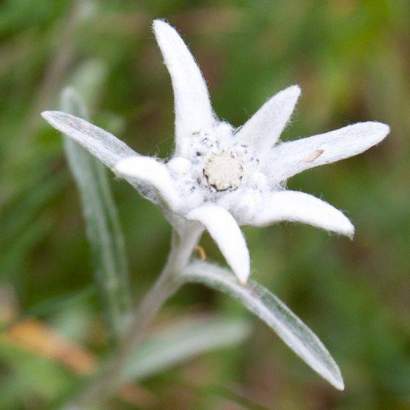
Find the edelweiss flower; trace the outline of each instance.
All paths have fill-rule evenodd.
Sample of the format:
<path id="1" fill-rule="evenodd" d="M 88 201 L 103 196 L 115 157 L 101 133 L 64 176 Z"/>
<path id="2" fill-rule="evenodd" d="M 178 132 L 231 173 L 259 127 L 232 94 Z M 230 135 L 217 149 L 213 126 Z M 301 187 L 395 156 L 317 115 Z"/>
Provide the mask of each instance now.
<path id="1" fill-rule="evenodd" d="M 347 126 L 337 130 L 290 142 L 279 142 L 280 135 L 288 122 L 300 94 L 299 86 L 292 86 L 274 95 L 241 127 L 236 129 L 228 123 L 219 120 L 213 111 L 205 81 L 192 55 L 176 31 L 164 21 L 155 20 L 153 24 L 155 35 L 171 77 L 175 101 L 175 153 L 168 161 L 139 155 L 111 134 L 83 120 L 62 112 L 50 111 L 43 113 L 44 118 L 53 126 L 82 145 L 106 165 L 133 185 L 144 196 L 161 206 L 168 220 L 181 235 L 194 234 L 198 238 L 205 227 L 219 247 L 231 268 L 242 283 L 246 282 L 250 272 L 249 253 L 239 225 L 263 226 L 282 221 L 303 222 L 329 231 L 353 237 L 354 227 L 344 214 L 329 204 L 309 194 L 286 189 L 286 180 L 294 175 L 311 168 L 337 161 L 361 153 L 385 138 L 389 131 L 389 126 L 376 122 L 365 122 Z"/>

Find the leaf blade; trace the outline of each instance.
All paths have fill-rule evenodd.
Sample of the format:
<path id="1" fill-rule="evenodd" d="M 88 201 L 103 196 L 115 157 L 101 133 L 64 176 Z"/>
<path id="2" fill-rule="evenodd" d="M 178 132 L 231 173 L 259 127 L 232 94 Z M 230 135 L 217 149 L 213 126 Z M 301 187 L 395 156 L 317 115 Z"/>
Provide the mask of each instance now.
<path id="1" fill-rule="evenodd" d="M 344 384 L 340 369 L 318 337 L 279 299 L 265 288 L 251 279 L 246 285 L 239 284 L 232 273 L 215 265 L 203 262 L 194 262 L 181 274 L 184 281 L 200 283 L 228 294 L 241 302 L 244 306 L 272 328 L 279 337 L 308 365 L 338 390 L 344 390 Z"/>
<path id="2" fill-rule="evenodd" d="M 96 160 L 82 147 L 70 138 L 64 137 L 64 148 L 70 170 L 73 175 L 80 194 L 83 213 L 86 224 L 87 236 L 91 247 L 96 270 L 96 280 L 105 303 L 107 317 L 113 337 L 118 339 L 123 328 L 123 322 L 130 305 L 130 300 L 128 280 L 128 268 L 124 241 L 106 171 L 102 164 Z M 81 97 L 72 89 L 66 89 L 62 96 L 62 106 L 63 110 L 83 117 L 87 117 L 86 109 Z"/>
<path id="3" fill-rule="evenodd" d="M 250 327 L 248 321 L 240 318 L 226 318 L 216 316 L 212 317 L 193 317 L 181 323 L 171 325 L 151 335 L 135 352 L 133 356 L 129 359 L 127 367 L 124 369 L 123 378 L 124 382 L 129 381 L 134 378 L 140 379 L 145 378 L 158 373 L 200 354 L 242 342 L 250 334 Z"/>

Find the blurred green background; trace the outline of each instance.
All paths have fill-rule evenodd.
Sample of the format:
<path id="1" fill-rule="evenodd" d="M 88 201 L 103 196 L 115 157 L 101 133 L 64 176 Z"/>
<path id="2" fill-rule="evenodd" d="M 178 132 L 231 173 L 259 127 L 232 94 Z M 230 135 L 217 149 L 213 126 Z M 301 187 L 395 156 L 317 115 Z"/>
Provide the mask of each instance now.
<path id="1" fill-rule="evenodd" d="M 238 127 L 271 95 L 293 83 L 300 84 L 304 93 L 284 138 L 307 136 L 359 121 L 376 120 L 391 124 L 390 138 L 361 156 L 299 174 L 288 186 L 320 196 L 347 213 L 357 228 L 354 242 L 306 226 L 285 224 L 262 229 L 246 229 L 254 277 L 279 296 L 319 335 L 339 364 L 345 377 L 346 392 L 337 392 L 302 363 L 269 329 L 252 317 L 236 302 L 203 287 L 190 285 L 182 289 L 165 307 L 156 322 L 157 327 L 187 315 L 223 312 L 235 317 L 248 317 L 252 322 L 252 333 L 241 345 L 208 353 L 142 381 L 132 400 L 114 399 L 109 408 L 198 409 L 410 409 L 410 235 L 409 192 L 410 170 L 409 35 L 410 3 L 406 0 L 271 1 L 189 0 L 96 1 L 10 0 L 0 4 L 0 322 L 0 409 L 40 409 L 65 396 L 81 377 L 57 360 L 46 359 L 28 344 L 35 338 L 52 339 L 28 327 L 24 344 L 10 342 L 10 326 L 30 319 L 63 336 L 100 358 L 110 349 L 101 299 L 94 283 L 93 266 L 76 188 L 63 156 L 61 137 L 38 116 L 42 110 L 59 108 L 58 94 L 83 64 L 91 60 L 104 66 L 107 74 L 91 116 L 94 123 L 109 129 L 140 153 L 167 156 L 173 147 L 173 102 L 169 78 L 151 31 L 152 18 L 165 17 L 178 29 L 196 56 L 208 82 L 217 114 Z M 171 230 L 157 208 L 140 198 L 129 186 L 110 177 L 127 246 L 133 294 L 137 300 L 152 282 L 166 259 Z M 201 242 L 209 258 L 223 261 L 211 240 L 206 236 Z"/>

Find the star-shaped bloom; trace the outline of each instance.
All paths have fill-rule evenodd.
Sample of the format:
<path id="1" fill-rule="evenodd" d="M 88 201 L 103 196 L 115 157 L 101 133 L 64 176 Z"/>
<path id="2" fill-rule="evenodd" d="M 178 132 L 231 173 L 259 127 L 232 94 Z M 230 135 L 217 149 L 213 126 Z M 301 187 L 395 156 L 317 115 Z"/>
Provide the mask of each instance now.
<path id="1" fill-rule="evenodd" d="M 177 32 L 165 21 L 155 20 L 153 25 L 155 35 L 171 77 L 175 103 L 175 153 L 166 161 L 138 154 L 111 134 L 81 119 L 63 112 L 49 111 L 43 113 L 44 118 L 53 126 L 82 145 L 107 166 L 130 183 L 144 196 L 161 207 L 169 221 L 181 235 L 194 231 L 202 233 L 205 228 L 219 247 L 227 262 L 242 283 L 246 282 L 250 272 L 250 259 L 246 243 L 239 225 L 264 226 L 283 221 L 300 222 L 350 237 L 354 235 L 354 227 L 347 217 L 340 211 L 324 201 L 306 193 L 286 189 L 287 179 L 308 169 L 344 159 L 361 153 L 384 139 L 390 131 L 388 126 L 378 122 L 363 122 L 295 141 L 280 142 L 279 138 L 290 118 L 300 94 L 299 86 L 292 86 L 274 95 L 241 127 L 235 128 L 227 122 L 219 120 L 212 108 L 206 83 L 191 53 Z"/>

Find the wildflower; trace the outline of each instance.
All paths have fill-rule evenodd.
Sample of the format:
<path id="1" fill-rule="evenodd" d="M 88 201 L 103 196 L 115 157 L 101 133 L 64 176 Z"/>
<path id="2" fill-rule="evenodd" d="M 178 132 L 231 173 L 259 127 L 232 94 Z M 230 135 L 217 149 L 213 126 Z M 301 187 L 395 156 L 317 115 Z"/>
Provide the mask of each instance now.
<path id="1" fill-rule="evenodd" d="M 300 94 L 299 86 L 291 86 L 273 96 L 241 127 L 236 129 L 228 123 L 218 119 L 212 108 L 205 80 L 188 48 L 175 30 L 164 21 L 155 20 L 153 25 L 155 35 L 171 77 L 175 101 L 175 152 L 168 161 L 140 155 L 109 133 L 81 119 L 62 112 L 48 111 L 43 113 L 44 118 L 53 126 L 82 145 L 117 174 L 126 179 L 144 196 L 161 207 L 168 220 L 181 235 L 194 232 L 201 234 L 205 227 L 216 242 L 229 265 L 242 283 L 246 282 L 250 272 L 250 259 L 246 243 L 240 229 L 239 225 L 264 226 L 283 221 L 300 222 L 350 237 L 354 235 L 354 226 L 343 213 L 329 204 L 309 194 L 286 189 L 287 179 L 308 169 L 357 155 L 383 140 L 389 132 L 389 126 L 378 122 L 364 122 L 310 137 L 288 142 L 280 142 L 279 138 L 290 118 Z"/>

